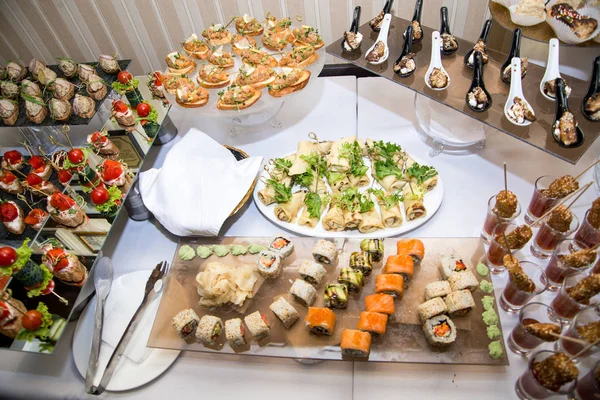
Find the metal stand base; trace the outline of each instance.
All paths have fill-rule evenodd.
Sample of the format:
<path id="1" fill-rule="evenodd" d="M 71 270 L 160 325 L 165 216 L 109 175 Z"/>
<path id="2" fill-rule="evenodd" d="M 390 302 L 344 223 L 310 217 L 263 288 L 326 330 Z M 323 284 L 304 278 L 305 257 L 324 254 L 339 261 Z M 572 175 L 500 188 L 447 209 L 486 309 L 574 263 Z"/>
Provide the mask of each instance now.
<path id="1" fill-rule="evenodd" d="M 143 221 L 149 219 L 153 214 L 148 210 L 144 204 L 138 187 L 138 183 L 137 178 L 132 186 L 128 195 L 125 201 L 124 205 L 130 218 L 136 221 Z"/>
<path id="2" fill-rule="evenodd" d="M 167 143 L 174 139 L 178 132 L 177 127 L 173 123 L 169 115 L 167 115 L 164 119 L 162 123 L 161 127 L 156 138 L 155 139 L 154 143 L 159 146 Z"/>
<path id="3" fill-rule="evenodd" d="M 293 360 L 297 362 L 298 363 L 305 365 L 315 365 L 324 362 L 324 360 L 310 359 L 306 359 L 294 358 Z"/>

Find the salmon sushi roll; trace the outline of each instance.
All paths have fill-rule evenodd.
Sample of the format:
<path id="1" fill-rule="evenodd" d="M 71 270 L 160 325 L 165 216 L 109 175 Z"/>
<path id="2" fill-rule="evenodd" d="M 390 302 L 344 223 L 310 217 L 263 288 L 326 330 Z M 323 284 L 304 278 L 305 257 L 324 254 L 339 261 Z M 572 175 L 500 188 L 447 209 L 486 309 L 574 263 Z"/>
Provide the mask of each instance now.
<path id="1" fill-rule="evenodd" d="M 411 256 L 414 260 L 415 265 L 418 265 L 424 257 L 425 251 L 423 242 L 417 239 L 400 239 L 397 243 L 397 254 L 406 254 Z"/>
<path id="2" fill-rule="evenodd" d="M 403 290 L 404 280 L 402 275 L 396 274 L 381 274 L 376 277 L 376 292 L 379 293 L 387 294 L 399 299 L 402 299 L 403 294 Z"/>
<path id="3" fill-rule="evenodd" d="M 336 321 L 336 317 L 335 313 L 328 308 L 309 307 L 307 315 L 305 318 L 305 323 L 312 333 L 319 336 L 331 336 L 334 330 Z"/>
<path id="4" fill-rule="evenodd" d="M 395 307 L 394 298 L 390 295 L 382 293 L 370 295 L 365 298 L 366 311 L 371 312 L 380 313 L 389 315 L 393 315 L 395 311 Z"/>
<path id="5" fill-rule="evenodd" d="M 400 274 L 403 278 L 405 283 L 409 282 L 412 278 L 414 274 L 414 260 L 410 255 L 404 254 L 394 255 L 388 257 L 384 269 L 384 274 Z"/>
<path id="6" fill-rule="evenodd" d="M 342 356 L 357 357 L 368 357 L 370 352 L 371 338 L 371 334 L 359 330 L 345 329 L 342 333 L 342 337 L 340 346 L 342 350 Z"/>
<path id="7" fill-rule="evenodd" d="M 374 312 L 365 311 L 360 313 L 359 322 L 356 328 L 362 331 L 369 332 L 373 338 L 377 338 L 381 335 L 385 334 L 388 319 L 388 315 L 380 313 Z"/>

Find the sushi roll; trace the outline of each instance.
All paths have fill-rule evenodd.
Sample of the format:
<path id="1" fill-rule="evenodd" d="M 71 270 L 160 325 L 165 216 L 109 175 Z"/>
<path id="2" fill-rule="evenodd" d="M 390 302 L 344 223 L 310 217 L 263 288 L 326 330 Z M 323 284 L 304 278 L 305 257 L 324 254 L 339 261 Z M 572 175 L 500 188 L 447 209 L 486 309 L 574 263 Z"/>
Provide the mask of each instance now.
<path id="1" fill-rule="evenodd" d="M 378 262 L 382 260 L 384 255 L 384 246 L 383 239 L 365 239 L 361 241 L 360 247 L 361 251 L 370 253 L 372 257 L 372 262 Z"/>
<path id="2" fill-rule="evenodd" d="M 174 328 L 181 339 L 186 339 L 192 336 L 196 331 L 198 324 L 200 320 L 198 316 L 193 309 L 186 309 L 181 311 L 173 318 L 172 323 L 173 328 Z"/>
<path id="3" fill-rule="evenodd" d="M 270 241 L 269 249 L 279 254 L 282 259 L 284 259 L 288 257 L 292 254 L 294 250 L 294 246 L 292 242 L 289 238 L 282 236 L 278 236 Z"/>
<path id="4" fill-rule="evenodd" d="M 324 239 L 320 239 L 315 245 L 312 252 L 314 258 L 316 262 L 326 264 L 334 264 L 338 258 L 338 254 L 337 245 L 330 241 Z"/>
<path id="5" fill-rule="evenodd" d="M 210 315 L 204 315 L 200 320 L 197 327 L 196 332 L 196 340 L 206 345 L 211 346 L 216 344 L 223 329 L 223 324 L 221 319 L 217 317 Z"/>
<path id="6" fill-rule="evenodd" d="M 244 321 L 246 325 L 250 331 L 256 341 L 259 341 L 270 335 L 270 329 L 268 321 L 264 315 L 258 311 L 255 312 L 244 317 Z"/>
<path id="7" fill-rule="evenodd" d="M 418 314 L 421 321 L 423 323 L 428 319 L 432 318 L 437 315 L 444 314 L 448 312 L 448 308 L 445 302 L 441 298 L 437 297 L 420 304 L 417 308 Z"/>
<path id="8" fill-rule="evenodd" d="M 359 330 L 345 329 L 342 333 L 341 343 L 340 345 L 342 352 L 342 356 L 355 357 L 368 357 L 370 352 L 371 338 L 371 334 Z"/>
<path id="9" fill-rule="evenodd" d="M 406 285 L 412 278 L 414 274 L 414 261 L 412 257 L 406 254 L 402 254 L 400 255 L 393 255 L 388 257 L 384 269 L 384 274 L 400 274 L 403 278 Z"/>
<path id="10" fill-rule="evenodd" d="M 346 285 L 341 283 L 330 283 L 325 286 L 324 302 L 326 307 L 333 309 L 343 309 L 347 308 L 348 304 L 348 289 Z"/>
<path id="11" fill-rule="evenodd" d="M 311 333 L 320 336 L 331 336 L 334 330 L 336 321 L 336 317 L 335 313 L 328 308 L 309 307 L 307 315 L 305 319 L 305 325 L 309 328 Z"/>
<path id="12" fill-rule="evenodd" d="M 432 346 L 444 347 L 448 346 L 455 342 L 456 338 L 456 328 L 452 320 L 447 315 L 439 315 L 426 320 L 423 325 L 423 330 L 428 341 Z"/>
<path id="13" fill-rule="evenodd" d="M 376 277 L 376 293 L 388 294 L 398 299 L 402 299 L 403 295 L 403 290 L 404 280 L 402 276 L 397 274 L 381 274 Z"/>
<path id="14" fill-rule="evenodd" d="M 387 314 L 380 313 L 374 312 L 364 311 L 360 313 L 359 321 L 357 325 L 357 329 L 362 331 L 369 332 L 374 339 L 378 338 L 381 335 L 385 334 L 388 318 Z"/>
<path id="15" fill-rule="evenodd" d="M 364 276 L 362 272 L 358 270 L 353 269 L 349 267 L 345 267 L 341 269 L 340 274 L 338 278 L 338 282 L 347 285 L 349 293 L 358 293 L 362 289 L 364 282 Z"/>
<path id="16" fill-rule="evenodd" d="M 307 282 L 318 286 L 323 278 L 326 274 L 325 268 L 321 265 L 317 263 L 310 261 L 303 262 L 298 271 L 301 277 Z"/>
<path id="17" fill-rule="evenodd" d="M 438 281 L 429 283 L 425 287 L 425 299 L 428 300 L 439 297 L 443 297 L 447 295 L 452 292 L 451 286 L 448 281 Z"/>
<path id="18" fill-rule="evenodd" d="M 229 345 L 233 348 L 244 346 L 246 343 L 244 336 L 244 329 L 241 318 L 233 318 L 225 321 L 225 335 Z"/>
<path id="19" fill-rule="evenodd" d="M 400 239 L 397 243 L 397 255 L 405 254 L 412 257 L 415 265 L 419 265 L 425 254 L 424 244 L 420 240 L 416 239 Z"/>
<path id="20" fill-rule="evenodd" d="M 353 252 L 350 257 L 349 266 L 354 269 L 359 270 L 363 273 L 364 276 L 368 276 L 372 273 L 373 266 L 372 254 L 364 251 L 360 252 Z"/>
<path id="21" fill-rule="evenodd" d="M 286 301 L 283 297 L 279 297 L 276 301 L 272 303 L 269 307 L 278 319 L 282 322 L 286 329 L 288 329 L 299 319 L 299 315 L 295 308 Z"/>
<path id="22" fill-rule="evenodd" d="M 459 290 L 451 293 L 444 298 L 444 301 L 447 307 L 449 315 L 453 317 L 458 317 L 466 315 L 475 307 L 475 303 L 472 295 L 469 290 Z"/>
<path id="23" fill-rule="evenodd" d="M 297 302 L 307 307 L 311 306 L 314 302 L 316 298 L 316 291 L 314 287 L 303 280 L 297 278 L 289 290 L 291 294 Z"/>
<path id="24" fill-rule="evenodd" d="M 395 306 L 394 299 L 391 295 L 380 293 L 366 296 L 365 301 L 366 311 L 376 313 L 380 313 L 389 315 L 393 315 L 395 311 Z"/>
<path id="25" fill-rule="evenodd" d="M 462 259 L 455 255 L 444 255 L 440 257 L 441 266 L 440 264 L 440 271 L 444 279 L 448 279 L 454 272 L 458 272 L 467 270 L 467 266 Z"/>
<path id="26" fill-rule="evenodd" d="M 479 284 L 477 279 L 474 274 L 470 271 L 462 271 L 453 273 L 448 279 L 447 283 L 448 282 L 453 292 L 467 289 L 473 291 L 477 288 Z"/>
<path id="27" fill-rule="evenodd" d="M 273 279 L 278 278 L 282 271 L 281 258 L 277 252 L 269 250 L 264 250 L 259 253 L 257 264 L 259 273 L 264 277 L 268 279 Z"/>

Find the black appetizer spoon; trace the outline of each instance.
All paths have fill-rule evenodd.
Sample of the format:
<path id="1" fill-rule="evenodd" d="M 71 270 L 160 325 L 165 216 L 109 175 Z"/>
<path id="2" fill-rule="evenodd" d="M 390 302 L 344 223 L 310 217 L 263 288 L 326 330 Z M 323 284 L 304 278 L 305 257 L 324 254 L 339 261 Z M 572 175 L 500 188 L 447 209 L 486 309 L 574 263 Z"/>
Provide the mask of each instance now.
<path id="1" fill-rule="evenodd" d="M 516 57 L 520 58 L 520 49 L 522 33 L 522 28 L 516 28 L 513 32 L 513 37 L 511 47 L 507 58 L 505 62 L 501 67 L 500 72 L 501 80 L 506 83 L 510 85 L 511 75 L 506 76 L 504 72 L 508 67 L 508 71 L 511 71 L 512 59 Z M 525 68 L 522 64 L 521 69 Z M 523 79 L 523 75 L 521 72 L 522 77 Z"/>
<path id="2" fill-rule="evenodd" d="M 350 28 L 348 32 L 351 32 L 357 35 L 360 24 L 361 6 L 355 6 L 353 17 Z M 343 51 L 353 51 L 359 48 L 362 42 L 362 37 L 356 48 L 355 48 L 348 44 L 346 34 L 344 40 L 341 44 Z M 347 44 L 348 48 L 345 48 Z"/>
<path id="3" fill-rule="evenodd" d="M 459 47 L 458 43 L 455 38 L 451 33 L 448 18 L 448 10 L 446 6 L 440 8 L 440 16 L 441 22 L 440 33 L 442 37 L 442 54 L 447 55 L 452 55 L 457 51 Z M 452 37 L 456 43 L 456 47 L 450 50 L 446 50 L 444 46 L 444 35 L 448 35 Z"/>
<path id="4" fill-rule="evenodd" d="M 485 45 L 486 44 L 491 28 L 492 24 L 492 20 L 488 19 L 484 24 L 478 41 L 483 41 Z M 467 67 L 472 68 L 474 67 L 469 62 L 469 60 L 471 56 L 475 50 L 473 48 L 465 55 L 464 59 L 464 63 Z"/>
<path id="5" fill-rule="evenodd" d="M 379 32 L 381 27 L 381 23 L 383 22 L 383 16 L 384 16 L 392 11 L 391 10 L 393 4 L 393 0 L 387 0 L 382 10 L 382 17 L 381 22 L 378 26 L 374 27 L 372 23 L 372 19 L 369 24 L 374 32 Z"/>
<path id="6" fill-rule="evenodd" d="M 407 74 L 401 74 L 400 69 L 396 70 L 396 66 L 400 63 L 403 57 L 412 52 L 413 34 L 413 29 L 412 25 L 409 25 L 405 33 L 404 38 L 404 42 L 403 49 L 400 55 L 394 64 L 394 70 L 399 76 L 403 77 L 407 77 L 413 74 L 416 69 L 416 67 Z"/>
<path id="7" fill-rule="evenodd" d="M 596 96 L 596 98 L 600 96 L 600 56 L 597 56 L 594 61 L 594 63 L 592 75 L 589 88 L 586 95 L 583 98 L 581 107 L 583 115 L 589 120 L 595 122 L 600 121 L 600 116 L 594 119 L 588 110 L 586 110 L 586 105 L 589 99 Z M 599 99 L 595 101 L 600 101 Z M 598 113 L 598 111 L 595 112 Z"/>
<path id="8" fill-rule="evenodd" d="M 423 7 L 423 0 L 416 0 L 414 12 L 411 22 L 411 26 L 413 26 L 413 39 L 413 43 L 418 43 L 422 41 L 423 37 L 423 32 L 421 24 L 422 11 Z M 419 28 L 420 34 L 418 38 L 414 36 L 417 32 L 415 28 L 414 27 L 414 23 L 417 22 Z M 406 35 L 406 30 L 405 33 Z"/>
<path id="9" fill-rule="evenodd" d="M 556 106 L 555 121 L 552 126 L 552 135 L 561 147 L 570 148 L 579 147 L 584 141 L 584 134 L 575 120 L 574 121 L 576 138 L 574 142 L 569 144 L 564 143 L 560 136 L 559 121 L 567 111 L 569 112 L 567 97 L 565 91 L 565 84 L 563 78 L 556 78 L 555 81 Z"/>
<path id="10" fill-rule="evenodd" d="M 472 110 L 476 112 L 482 112 L 486 111 L 491 107 L 492 103 L 492 98 L 488 91 L 486 90 L 483 77 L 483 63 L 482 56 L 481 52 L 477 51 L 474 54 L 474 64 L 473 68 L 474 70 L 473 79 L 470 87 L 466 95 L 466 103 L 468 107 Z M 478 107 L 477 101 L 475 106 L 471 105 L 470 101 L 469 96 L 477 87 L 481 88 L 487 98 L 487 103 L 482 107 Z"/>

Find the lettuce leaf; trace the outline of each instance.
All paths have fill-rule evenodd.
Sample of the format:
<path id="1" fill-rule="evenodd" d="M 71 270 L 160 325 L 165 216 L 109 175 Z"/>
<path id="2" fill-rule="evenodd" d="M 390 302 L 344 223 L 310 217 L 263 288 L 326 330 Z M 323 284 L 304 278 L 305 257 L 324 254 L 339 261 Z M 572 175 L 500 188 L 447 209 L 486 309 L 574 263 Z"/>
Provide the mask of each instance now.
<path id="1" fill-rule="evenodd" d="M 113 210 L 121 205 L 122 195 L 122 191 L 118 187 L 114 186 L 110 186 L 106 189 L 109 193 L 109 200 L 103 204 L 94 205 L 99 212 L 106 214 L 110 214 Z"/>
<path id="2" fill-rule="evenodd" d="M 86 165 L 88 159 L 91 151 L 90 148 L 86 147 L 81 147 L 79 148 L 84 154 L 84 158 L 82 162 L 76 164 L 71 162 L 68 157 L 65 157 L 63 164 L 62 169 L 66 169 L 79 168 Z"/>
<path id="3" fill-rule="evenodd" d="M 0 267 L 0 276 L 10 276 L 24 267 L 26 263 L 30 260 L 32 252 L 31 248 L 28 245 L 31 239 L 27 238 L 19 248 L 15 249 L 17 254 L 17 258 L 15 262 L 11 265 L 6 267 Z"/>

